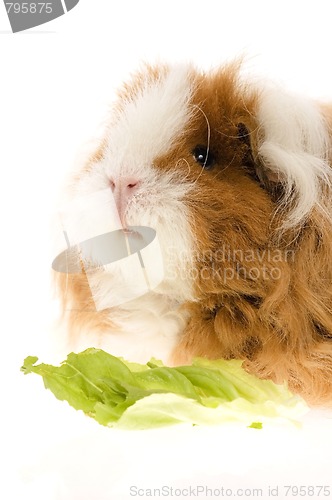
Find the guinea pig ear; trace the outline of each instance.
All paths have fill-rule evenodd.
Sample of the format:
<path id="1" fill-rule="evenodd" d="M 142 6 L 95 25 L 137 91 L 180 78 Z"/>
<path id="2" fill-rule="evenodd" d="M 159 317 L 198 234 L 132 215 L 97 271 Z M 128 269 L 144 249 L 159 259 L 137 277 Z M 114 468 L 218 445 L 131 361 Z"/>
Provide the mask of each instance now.
<path id="1" fill-rule="evenodd" d="M 254 138 L 248 126 L 241 122 L 237 124 L 238 137 L 241 143 L 247 146 L 244 153 L 243 162 L 247 169 L 250 175 L 254 178 L 266 189 L 273 195 L 278 191 L 279 193 L 280 181 L 278 174 L 262 165 L 255 157 L 255 151 Z"/>
<path id="2" fill-rule="evenodd" d="M 330 158 L 331 144 L 330 131 L 318 104 L 309 99 L 295 96 L 278 88 L 272 88 L 268 87 L 260 93 L 255 116 L 250 116 L 244 123 L 252 121 L 249 135 L 241 125 L 238 129 L 241 141 L 248 141 L 248 135 L 250 139 L 250 152 L 255 173 L 260 182 L 274 197 L 282 211 L 284 219 L 283 228 L 289 228 L 300 227 L 307 219 L 314 208 L 318 210 L 324 217 L 331 219 L 331 211 L 330 204 L 332 188 L 332 170 L 330 166 Z"/>
<path id="3" fill-rule="evenodd" d="M 245 124 L 243 123 L 238 123 L 237 128 L 238 132 L 238 136 L 239 140 L 248 146 L 251 147 L 250 134 L 249 130 Z"/>

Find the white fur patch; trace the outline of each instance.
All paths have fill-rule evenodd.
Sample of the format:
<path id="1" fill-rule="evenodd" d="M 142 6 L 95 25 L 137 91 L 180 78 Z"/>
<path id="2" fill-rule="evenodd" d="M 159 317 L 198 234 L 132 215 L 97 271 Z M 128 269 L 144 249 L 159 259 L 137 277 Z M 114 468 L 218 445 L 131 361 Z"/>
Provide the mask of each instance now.
<path id="1" fill-rule="evenodd" d="M 185 178 L 180 178 L 175 174 L 160 171 L 154 167 L 154 161 L 168 152 L 183 133 L 195 110 L 190 104 L 193 90 L 190 75 L 192 70 L 188 67 L 176 67 L 163 74 L 157 81 L 143 80 L 141 89 L 127 100 L 116 114 L 112 124 L 107 131 L 106 146 L 103 159 L 84 172 L 75 187 L 76 196 L 84 196 L 107 188 L 110 184 L 110 178 L 116 182 L 121 177 L 135 177 L 139 182 L 139 186 L 130 200 L 126 213 L 126 221 L 129 226 L 148 226 L 156 230 L 163 258 L 164 278 L 161 284 L 151 292 L 112 309 L 110 315 L 112 322 L 115 326 L 114 331 L 106 332 L 92 341 L 93 332 L 87 332 L 86 340 L 117 355 L 121 355 L 135 361 L 147 361 L 152 355 L 166 360 L 175 344 L 176 337 L 186 324 L 182 313 L 177 308 L 183 301 L 193 299 L 193 280 L 188 273 L 183 274 L 184 261 L 190 262 L 190 255 L 194 247 L 194 242 L 189 223 L 189 215 L 182 199 L 191 185 Z M 117 294 L 117 287 L 124 287 L 115 276 L 106 272 L 102 280 L 98 280 L 98 293 L 106 297 L 111 293 Z M 80 224 L 84 224 L 84 217 L 81 217 Z M 83 333 L 80 344 L 84 345 Z"/>
<path id="2" fill-rule="evenodd" d="M 258 151 L 259 157 L 269 170 L 275 173 L 285 188 L 285 205 L 291 208 L 283 228 L 295 226 L 303 222 L 314 207 L 319 207 L 325 214 L 328 210 L 324 198 L 324 186 L 331 186 L 332 182 L 331 168 L 328 163 L 329 150 L 331 146 L 326 124 L 317 106 L 310 101 L 287 93 L 280 88 L 268 88 L 261 92 L 260 104 L 257 117 L 264 137 Z"/>
<path id="3" fill-rule="evenodd" d="M 180 309 L 176 302 L 154 293 L 152 293 L 111 310 L 110 316 L 115 326 L 107 331 L 102 331 L 81 330 L 79 339 L 74 340 L 68 347 L 68 338 L 63 343 L 62 350 L 66 353 L 70 350 L 81 351 L 90 347 L 100 348 L 107 351 L 116 356 L 120 356 L 132 362 L 145 363 L 154 357 L 168 363 L 172 352 L 178 341 L 179 333 L 184 329 L 189 315 Z"/>
<path id="4" fill-rule="evenodd" d="M 148 78 L 142 82 L 142 86 L 138 93 L 129 99 L 109 132 L 108 144 L 105 156 L 107 163 L 107 172 L 113 176 L 123 175 L 146 176 L 146 168 L 152 165 L 154 160 L 159 156 L 166 154 L 171 148 L 174 140 L 178 139 L 192 116 L 192 109 L 189 105 L 193 90 L 190 80 L 191 67 L 183 66 L 171 68 L 165 75 L 160 76 L 157 81 L 151 82 Z"/>
<path id="5" fill-rule="evenodd" d="M 185 276 L 179 274 L 185 260 L 193 249 L 194 243 L 189 224 L 189 214 L 181 199 L 192 185 L 184 178 L 180 178 L 175 174 L 160 172 L 153 165 L 156 158 L 165 155 L 179 138 L 196 110 L 190 104 L 193 91 L 191 74 L 192 70 L 188 66 L 172 68 L 153 82 L 149 78 L 143 79 L 141 89 L 125 102 L 113 121 L 107 132 L 107 143 L 103 160 L 93 165 L 89 171 L 84 173 L 75 187 L 76 196 L 86 195 L 107 188 L 111 179 L 115 180 L 120 177 L 136 177 L 140 185 L 127 207 L 126 216 L 127 224 L 135 226 L 149 226 L 156 230 L 163 254 L 165 274 L 163 286 L 157 288 L 160 293 L 167 291 L 175 299 L 180 301 L 192 299 L 192 280 Z M 176 287 L 169 285 L 176 280 Z"/>

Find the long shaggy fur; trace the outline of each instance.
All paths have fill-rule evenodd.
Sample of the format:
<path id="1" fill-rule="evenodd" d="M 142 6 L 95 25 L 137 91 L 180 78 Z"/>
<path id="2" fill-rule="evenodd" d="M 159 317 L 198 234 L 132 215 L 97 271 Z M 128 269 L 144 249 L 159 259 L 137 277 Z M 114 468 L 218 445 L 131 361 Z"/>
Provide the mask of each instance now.
<path id="1" fill-rule="evenodd" d="M 258 86 L 242 79 L 240 64 L 235 63 L 210 73 L 202 73 L 190 68 L 148 68 L 123 89 L 98 154 L 83 167 L 81 177 L 76 180 L 77 193 L 106 187 L 109 177 L 137 174 L 141 186 L 127 205 L 127 225 L 151 225 L 160 237 L 165 267 L 165 279 L 158 288 L 142 298 L 115 309 L 95 310 L 85 273 L 58 277 L 69 331 L 79 337 L 83 329 L 118 338 L 127 330 L 134 334 L 138 316 L 140 328 L 160 336 L 165 344 L 170 330 L 169 351 L 165 350 L 165 358 L 171 363 L 188 363 L 194 356 L 243 359 L 247 370 L 261 377 L 286 383 L 313 404 L 332 404 L 332 270 L 331 115 L 330 108 L 290 94 L 269 84 Z M 198 145 L 205 147 L 214 160 L 211 170 L 195 161 L 193 152 Z M 156 355 L 147 345 L 146 355 Z"/>

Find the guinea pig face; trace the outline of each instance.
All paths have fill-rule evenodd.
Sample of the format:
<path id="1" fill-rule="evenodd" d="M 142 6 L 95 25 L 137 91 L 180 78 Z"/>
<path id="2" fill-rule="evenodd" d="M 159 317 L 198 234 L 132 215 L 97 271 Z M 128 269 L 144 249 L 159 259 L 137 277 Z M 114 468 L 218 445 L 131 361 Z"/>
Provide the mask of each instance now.
<path id="1" fill-rule="evenodd" d="M 263 188 L 255 171 L 251 149 L 251 130 L 256 127 L 254 119 L 256 96 L 238 85 L 237 67 L 209 75 L 199 74 L 190 67 L 150 69 L 136 77 L 131 85 L 125 87 L 120 95 L 100 150 L 85 168 L 76 187 L 77 193 L 84 194 L 108 188 L 113 195 L 123 227 L 142 225 L 154 228 L 157 232 L 164 260 L 165 278 L 162 286 L 164 291 L 172 289 L 174 295 L 174 280 L 178 281 L 175 294 L 179 300 L 191 300 L 197 296 L 194 286 L 198 275 L 192 270 L 210 253 L 221 248 L 266 245 L 268 229 L 273 211 L 273 203 L 269 194 Z"/>
<path id="2" fill-rule="evenodd" d="M 210 268 L 216 263 L 208 256 L 217 255 L 221 247 L 229 254 L 239 251 L 263 249 L 271 243 L 271 224 L 279 222 L 276 215 L 280 184 L 278 180 L 285 172 L 260 168 L 264 162 L 264 150 L 259 158 L 258 144 L 266 133 L 261 124 L 263 119 L 262 100 L 258 91 L 240 82 L 238 64 L 207 74 L 199 73 L 189 66 L 183 67 L 148 68 L 121 91 L 99 151 L 87 164 L 76 186 L 76 192 L 85 194 L 108 188 L 115 201 L 122 226 L 148 226 L 156 229 L 164 259 L 165 278 L 160 290 L 175 295 L 178 300 L 197 300 L 197 293 L 204 290 L 203 279 L 209 283 L 208 287 L 215 286 L 199 274 L 200 266 L 209 258 Z M 219 281 L 217 285 L 219 294 L 230 285 Z M 287 137 L 279 141 L 290 142 L 290 150 L 297 142 Z M 294 175 L 289 177 L 293 183 L 290 191 L 294 191 Z M 285 158 L 286 169 L 292 163 Z"/>

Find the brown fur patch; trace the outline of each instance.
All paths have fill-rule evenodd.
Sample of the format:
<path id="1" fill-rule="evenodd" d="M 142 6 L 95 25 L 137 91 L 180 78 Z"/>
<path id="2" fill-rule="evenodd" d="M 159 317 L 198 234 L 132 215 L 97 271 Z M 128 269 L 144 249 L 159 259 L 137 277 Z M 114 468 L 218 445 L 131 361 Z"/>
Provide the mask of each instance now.
<path id="1" fill-rule="evenodd" d="M 275 213 L 275 199 L 254 179 L 250 178 L 243 160 L 246 156 L 245 145 L 236 138 L 236 125 L 242 121 L 252 133 L 253 156 L 255 156 L 255 97 L 237 84 L 237 68 L 229 68 L 208 78 L 203 77 L 195 98 L 208 119 L 211 129 L 210 148 L 218 159 L 214 171 L 198 173 L 200 166 L 196 165 L 197 187 L 185 200 L 191 211 L 193 230 L 196 235 L 200 255 L 195 264 L 197 270 L 196 291 L 198 302 L 187 306 L 191 313 L 190 320 L 174 355 L 189 361 L 193 355 L 211 358 L 244 358 L 246 369 L 260 377 L 270 378 L 280 383 L 286 381 L 291 389 L 301 394 L 311 403 L 332 404 L 332 263 L 331 254 L 332 240 L 331 227 L 322 216 L 314 211 L 302 230 L 289 231 L 280 239 L 276 238 L 278 223 Z M 200 123 L 192 133 L 188 142 L 193 145 L 206 142 L 206 125 L 201 117 Z M 220 248 L 227 248 L 225 258 L 220 258 Z M 245 259 L 251 249 L 252 260 Z M 187 158 L 195 171 L 192 158 Z M 248 297 L 256 297 L 255 301 L 248 301 Z"/>

